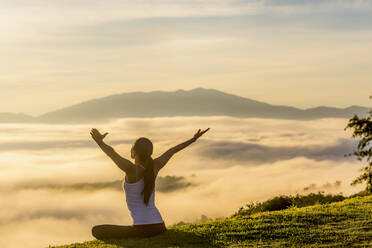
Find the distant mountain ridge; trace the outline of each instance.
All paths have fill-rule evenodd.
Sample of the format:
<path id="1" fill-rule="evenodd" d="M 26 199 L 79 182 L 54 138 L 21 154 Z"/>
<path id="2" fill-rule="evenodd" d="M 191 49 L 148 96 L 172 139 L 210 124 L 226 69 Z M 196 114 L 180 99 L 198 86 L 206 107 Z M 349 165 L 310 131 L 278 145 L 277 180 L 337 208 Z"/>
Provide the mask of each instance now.
<path id="1" fill-rule="evenodd" d="M 164 91 L 138 92 L 131 92 L 112 95 L 101 98 L 94 99 L 64 108 L 49 112 L 37 117 L 33 117 L 20 114 L 0 113 L 0 122 L 32 122 L 55 123 L 73 123 L 105 120 L 111 118 L 140 117 L 160 117 L 183 116 L 208 116 L 221 115 L 237 117 L 246 117 L 269 118 L 288 119 L 307 120 L 321 118 L 349 118 L 356 114 L 360 116 L 366 115 L 371 108 L 359 106 L 351 106 L 347 108 L 338 108 L 322 106 L 314 108 L 302 109 L 288 106 L 274 105 L 223 92 L 218 90 L 201 88 L 200 87 L 190 90 Z"/>

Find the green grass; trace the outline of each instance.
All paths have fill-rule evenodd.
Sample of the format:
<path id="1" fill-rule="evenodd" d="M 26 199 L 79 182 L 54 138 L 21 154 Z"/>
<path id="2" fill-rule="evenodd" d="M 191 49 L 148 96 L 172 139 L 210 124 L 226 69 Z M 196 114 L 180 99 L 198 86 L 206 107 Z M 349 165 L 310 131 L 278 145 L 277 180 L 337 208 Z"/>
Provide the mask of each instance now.
<path id="1" fill-rule="evenodd" d="M 229 218 L 211 221 L 199 224 L 191 224 L 169 227 L 167 232 L 151 238 L 131 238 L 120 240 L 101 241 L 97 240 L 82 243 L 78 243 L 57 247 L 61 248 L 131 248 L 138 247 L 165 248 L 188 247 L 192 248 L 203 247 L 227 247 L 231 248 L 242 247 L 372 247 L 372 195 L 360 197 L 359 196 L 339 202 L 321 205 L 317 205 L 299 208 L 293 207 L 283 210 L 249 214 L 242 213 Z"/>

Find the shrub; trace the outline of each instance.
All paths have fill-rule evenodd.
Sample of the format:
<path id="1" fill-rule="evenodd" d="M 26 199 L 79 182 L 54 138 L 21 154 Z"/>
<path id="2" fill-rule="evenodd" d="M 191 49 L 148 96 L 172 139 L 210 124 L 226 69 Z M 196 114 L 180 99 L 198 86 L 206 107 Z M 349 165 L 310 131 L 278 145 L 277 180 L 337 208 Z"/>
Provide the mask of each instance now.
<path id="1" fill-rule="evenodd" d="M 249 215 L 255 213 L 269 211 L 281 210 L 286 209 L 292 207 L 302 207 L 309 206 L 317 204 L 323 204 L 341 201 L 346 198 L 341 193 L 336 195 L 329 194 L 325 195 L 324 192 L 320 192 L 316 193 L 312 193 L 305 195 L 301 195 L 297 194 L 294 196 L 289 195 L 289 196 L 282 195 L 274 197 L 263 202 L 253 202 L 246 204 L 245 208 L 241 207 L 232 217 L 239 215 Z"/>

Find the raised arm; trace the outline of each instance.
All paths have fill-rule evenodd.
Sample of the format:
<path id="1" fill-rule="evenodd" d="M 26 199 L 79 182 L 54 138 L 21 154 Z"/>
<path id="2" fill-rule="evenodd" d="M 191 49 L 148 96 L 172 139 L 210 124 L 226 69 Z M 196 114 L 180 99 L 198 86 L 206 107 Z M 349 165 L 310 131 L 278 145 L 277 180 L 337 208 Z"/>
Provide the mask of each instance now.
<path id="1" fill-rule="evenodd" d="M 158 158 L 154 159 L 154 163 L 157 170 L 158 171 L 166 165 L 166 164 L 169 160 L 174 154 L 190 145 L 190 144 L 194 142 L 202 135 L 210 129 L 211 128 L 208 128 L 200 133 L 201 129 L 198 130 L 196 134 L 194 134 L 193 138 L 190 139 L 173 147 L 169 149 L 160 156 Z"/>
<path id="2" fill-rule="evenodd" d="M 105 138 L 108 133 L 106 133 L 102 135 L 97 129 L 93 128 L 90 133 L 92 137 L 105 154 L 109 156 L 115 163 L 120 169 L 127 173 L 127 174 L 132 172 L 135 168 L 132 162 L 122 157 L 110 146 L 105 143 L 104 143 L 103 139 Z"/>

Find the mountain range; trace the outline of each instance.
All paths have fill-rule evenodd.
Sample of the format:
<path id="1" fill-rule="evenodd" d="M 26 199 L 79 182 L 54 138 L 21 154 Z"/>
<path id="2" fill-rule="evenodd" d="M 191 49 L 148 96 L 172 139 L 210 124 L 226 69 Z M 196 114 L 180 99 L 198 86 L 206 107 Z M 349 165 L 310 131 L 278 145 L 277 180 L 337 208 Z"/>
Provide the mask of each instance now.
<path id="1" fill-rule="evenodd" d="M 87 101 L 43 114 L 39 116 L 31 116 L 19 113 L 0 113 L 0 123 L 76 123 L 94 121 L 103 121 L 112 118 L 137 117 L 161 117 L 184 116 L 211 116 L 220 115 L 238 117 L 272 118 L 283 119 L 308 120 L 322 118 L 349 118 L 356 114 L 359 116 L 366 116 L 371 108 L 359 106 L 352 106 L 345 108 L 341 108 L 322 106 L 305 109 L 281 105 L 274 105 L 227 93 L 218 90 L 202 88 L 198 87 L 191 90 L 162 91 L 140 92 L 131 92 L 112 95 Z"/>

